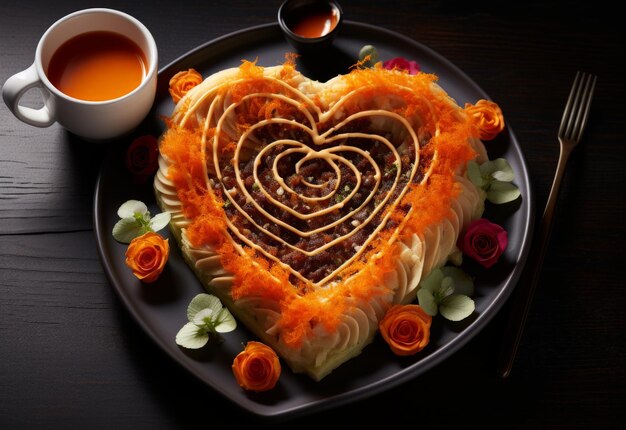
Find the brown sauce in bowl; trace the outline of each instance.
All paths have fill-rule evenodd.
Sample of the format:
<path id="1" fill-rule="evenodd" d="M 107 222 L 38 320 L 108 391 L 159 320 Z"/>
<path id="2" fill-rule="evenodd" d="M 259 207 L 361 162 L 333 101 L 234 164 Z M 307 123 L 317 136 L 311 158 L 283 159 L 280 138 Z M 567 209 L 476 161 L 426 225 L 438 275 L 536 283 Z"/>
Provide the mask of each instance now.
<path id="1" fill-rule="evenodd" d="M 288 27 L 297 35 L 307 38 L 313 38 L 322 37 L 328 34 L 336 27 L 339 17 L 339 11 L 334 7 L 329 4 L 315 4 L 303 8 L 294 12 L 293 16 L 289 18 Z"/>

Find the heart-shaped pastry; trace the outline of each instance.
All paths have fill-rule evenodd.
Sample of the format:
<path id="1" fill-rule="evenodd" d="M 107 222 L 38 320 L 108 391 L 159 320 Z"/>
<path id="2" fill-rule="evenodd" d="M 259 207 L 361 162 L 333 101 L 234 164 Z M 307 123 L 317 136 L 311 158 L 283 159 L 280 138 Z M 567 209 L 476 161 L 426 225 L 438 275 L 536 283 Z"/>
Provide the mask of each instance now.
<path id="1" fill-rule="evenodd" d="M 410 75 L 398 70 L 356 69 L 322 84 L 300 74 L 292 63 L 264 68 L 245 61 L 241 67 L 217 72 L 189 91 L 178 103 L 160 143 L 160 168 L 154 180 L 158 204 L 173 215 L 171 226 L 187 261 L 208 290 L 220 297 L 232 312 L 263 341 L 271 345 L 295 372 L 305 372 L 319 380 L 371 342 L 386 311 L 392 304 L 412 302 L 420 279 L 457 252 L 456 243 L 461 229 L 483 213 L 484 195 L 466 177 L 467 161 L 486 158 L 484 148 L 465 112 L 435 82 L 437 77 L 427 74 Z"/>

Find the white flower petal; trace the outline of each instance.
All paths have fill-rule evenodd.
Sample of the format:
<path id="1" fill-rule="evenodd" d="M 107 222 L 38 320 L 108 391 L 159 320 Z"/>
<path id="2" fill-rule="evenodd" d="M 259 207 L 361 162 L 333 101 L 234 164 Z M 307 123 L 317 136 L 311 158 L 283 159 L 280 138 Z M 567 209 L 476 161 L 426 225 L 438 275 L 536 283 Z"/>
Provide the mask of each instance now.
<path id="1" fill-rule="evenodd" d="M 491 202 L 495 204 L 502 204 L 510 202 L 516 199 L 520 196 L 521 192 L 517 186 L 509 182 L 494 181 L 490 185 L 487 191 L 487 199 Z"/>
<path id="2" fill-rule="evenodd" d="M 441 269 L 445 276 L 452 278 L 455 293 L 465 295 L 470 297 L 474 295 L 474 283 L 472 277 L 467 274 L 461 269 L 457 267 L 450 266 L 446 266 L 441 268 Z"/>
<path id="3" fill-rule="evenodd" d="M 439 310 L 442 316 L 447 319 L 453 321 L 459 321 L 467 317 L 472 314 L 475 308 L 475 304 L 473 300 L 464 295 L 454 294 L 444 298 L 439 306 Z"/>
<path id="4" fill-rule="evenodd" d="M 193 349 L 198 349 L 204 346 L 209 341 L 209 337 L 206 331 L 192 323 L 187 323 L 180 329 L 176 336 L 176 343 L 181 346 L 186 348 Z"/>
<path id="5" fill-rule="evenodd" d="M 445 276 L 442 281 L 439 287 L 433 292 L 435 296 L 439 297 L 440 300 L 444 298 L 449 296 L 454 293 L 454 286 L 452 278 L 448 276 Z"/>
<path id="6" fill-rule="evenodd" d="M 157 232 L 165 227 L 170 222 L 171 218 L 171 214 L 168 212 L 164 212 L 156 215 L 150 220 L 149 224 L 151 229 L 155 232 Z"/>
<path id="7" fill-rule="evenodd" d="M 444 277 L 444 276 L 440 269 L 435 269 L 431 271 L 428 277 L 420 282 L 420 288 L 426 289 L 433 292 L 439 288 Z"/>
<path id="8" fill-rule="evenodd" d="M 135 213 L 141 214 L 142 216 L 148 213 L 148 209 L 146 205 L 142 202 L 137 200 L 129 200 L 121 205 L 117 213 L 120 218 L 134 217 Z"/>
<path id="9" fill-rule="evenodd" d="M 228 309 L 224 306 L 219 313 L 216 319 L 216 323 L 215 330 L 220 333 L 225 333 L 230 332 L 236 329 L 237 325 L 236 320 Z"/>
<path id="10" fill-rule="evenodd" d="M 114 226 L 112 232 L 113 237 L 118 241 L 122 243 L 129 243 L 135 238 L 143 234 L 143 231 L 141 227 L 134 218 L 123 218 L 118 221 Z"/>
<path id="11" fill-rule="evenodd" d="M 204 293 L 202 293 L 195 296 L 191 301 L 188 307 L 187 314 L 189 321 L 193 321 L 196 314 L 202 310 L 208 308 L 212 310 L 215 315 L 221 310 L 222 306 L 221 302 L 216 296 Z"/>
<path id="12" fill-rule="evenodd" d="M 425 312 L 431 316 L 437 315 L 438 311 L 438 307 L 432 292 L 426 289 L 420 289 L 417 293 L 418 301 L 419 305 L 423 308 Z"/>
<path id="13" fill-rule="evenodd" d="M 514 181 L 515 177 L 514 171 L 508 163 L 506 159 L 502 158 L 494 159 L 495 171 L 490 174 L 495 179 L 500 181 L 509 182 Z"/>
<path id="14" fill-rule="evenodd" d="M 482 177 L 485 178 L 489 178 L 491 174 L 497 170 L 497 166 L 495 162 L 490 160 L 488 160 L 480 165 L 480 172 Z"/>
<path id="15" fill-rule="evenodd" d="M 497 171 L 493 173 L 492 172 L 492 177 L 497 180 L 500 181 L 505 182 L 509 182 L 513 181 L 515 177 L 514 176 L 513 172 Z"/>
<path id="16" fill-rule="evenodd" d="M 207 323 L 211 326 L 214 324 L 215 314 L 211 308 L 205 308 L 196 313 L 192 321 L 191 322 L 196 325 L 202 327 L 206 327 Z"/>
<path id="17" fill-rule="evenodd" d="M 219 312 L 220 312 L 223 307 L 223 306 L 219 298 L 213 295 L 208 295 L 210 296 L 206 299 L 207 303 L 207 307 L 211 309 L 216 316 Z"/>

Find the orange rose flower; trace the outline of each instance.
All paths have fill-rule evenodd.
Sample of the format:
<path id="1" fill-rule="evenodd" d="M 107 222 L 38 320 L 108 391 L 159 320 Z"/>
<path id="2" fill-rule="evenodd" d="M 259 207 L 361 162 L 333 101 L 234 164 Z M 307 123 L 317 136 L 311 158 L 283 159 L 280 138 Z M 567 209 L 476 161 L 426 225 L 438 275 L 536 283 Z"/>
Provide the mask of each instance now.
<path id="1" fill-rule="evenodd" d="M 500 108 L 496 103 L 487 100 L 481 99 L 474 105 L 466 102 L 465 109 L 466 113 L 472 118 L 472 120 L 479 131 L 479 136 L 481 140 L 493 140 L 504 128 L 505 124 L 503 114 Z"/>
<path id="2" fill-rule="evenodd" d="M 420 351 L 428 345 L 430 337 L 430 330 L 432 317 L 425 312 L 419 305 L 409 304 L 411 305 L 395 305 L 390 308 L 380 322 L 379 327 L 381 334 L 394 353 L 401 356 L 411 355 Z"/>
<path id="3" fill-rule="evenodd" d="M 202 82 L 203 80 L 202 76 L 194 69 L 189 69 L 186 71 L 182 71 L 175 74 L 169 81 L 169 92 L 175 104 L 190 90 Z"/>
<path id="4" fill-rule="evenodd" d="M 281 366 L 277 354 L 268 346 L 260 342 L 249 341 L 244 350 L 235 357 L 232 367 L 233 372 L 238 383 L 244 389 L 258 392 L 272 389 L 279 379 L 281 372 Z"/>
<path id="5" fill-rule="evenodd" d="M 132 270 L 134 275 L 140 280 L 145 283 L 150 283 L 155 281 L 159 276 L 163 270 L 169 255 L 169 247 L 168 240 L 163 238 L 158 234 L 153 232 L 149 232 L 141 236 L 134 238 L 130 243 L 126 252 L 126 265 Z"/>

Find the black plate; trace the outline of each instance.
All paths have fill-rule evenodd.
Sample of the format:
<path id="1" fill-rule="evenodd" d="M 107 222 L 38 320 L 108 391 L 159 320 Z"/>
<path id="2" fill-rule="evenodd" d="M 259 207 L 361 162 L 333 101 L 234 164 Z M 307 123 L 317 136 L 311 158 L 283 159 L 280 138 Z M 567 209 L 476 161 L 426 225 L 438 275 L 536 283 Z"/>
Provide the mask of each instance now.
<path id="1" fill-rule="evenodd" d="M 243 391 L 237 384 L 231 370 L 232 360 L 246 341 L 255 338 L 241 325 L 234 332 L 226 334 L 223 344 L 212 343 L 198 351 L 184 350 L 175 344 L 175 334 L 186 322 L 186 308 L 191 299 L 204 289 L 184 262 L 173 238 L 169 240 L 173 246 L 166 269 L 155 284 L 141 285 L 124 264 L 125 245 L 117 243 L 110 233 L 117 219 L 117 208 L 128 199 L 144 200 L 154 214 L 158 212 L 151 184 L 135 185 L 124 169 L 123 157 L 133 137 L 148 133 L 158 136 L 164 128 L 162 117 L 170 115 L 174 106 L 167 91 L 169 78 L 178 71 L 193 67 L 205 77 L 224 68 L 238 66 L 242 59 L 255 60 L 262 66 L 282 65 L 285 53 L 291 50 L 276 23 L 251 28 L 227 35 L 197 48 L 159 71 L 159 86 L 153 111 L 134 135 L 112 147 L 103 163 L 97 184 L 94 202 L 94 223 L 101 260 L 109 280 L 132 315 L 161 348 L 201 380 L 245 409 L 263 416 L 295 415 L 355 401 L 399 384 L 428 370 L 456 351 L 480 331 L 502 306 L 514 287 L 525 261 L 532 225 L 532 198 L 526 165 L 519 145 L 510 127 L 494 141 L 487 144 L 491 159 L 505 156 L 516 172 L 516 184 L 521 188 L 522 198 L 516 202 L 498 207 L 487 206 L 486 216 L 509 231 L 509 246 L 499 263 L 488 271 L 469 263 L 465 269 L 476 277 L 476 314 L 461 323 L 452 323 L 439 317 L 434 318 L 430 345 L 418 355 L 407 358 L 396 357 L 379 337 L 364 350 L 361 355 L 345 363 L 320 382 L 314 382 L 306 376 L 293 374 L 286 366 L 275 390 L 256 394 Z M 332 48 L 324 52 L 322 60 L 306 55 L 298 59 L 298 69 L 311 78 L 324 81 L 338 74 L 348 72 L 363 44 L 375 44 L 382 59 L 400 56 L 416 60 L 424 71 L 436 73 L 440 78 L 439 83 L 460 105 L 489 97 L 475 83 L 453 64 L 427 47 L 390 31 L 360 23 L 346 22 L 342 32 Z M 169 233 L 162 229 L 162 234 L 169 238 Z"/>

